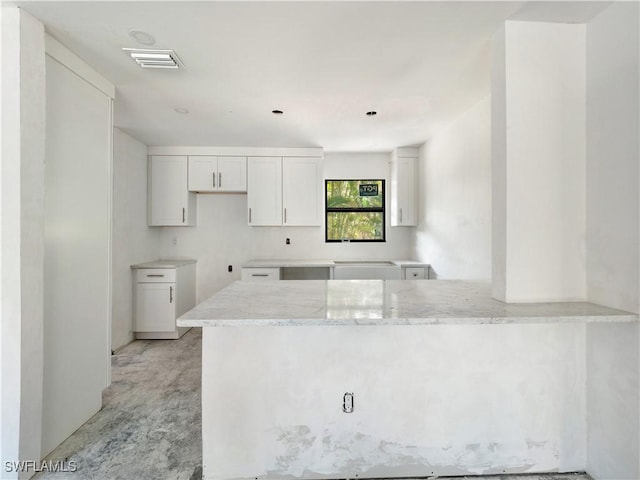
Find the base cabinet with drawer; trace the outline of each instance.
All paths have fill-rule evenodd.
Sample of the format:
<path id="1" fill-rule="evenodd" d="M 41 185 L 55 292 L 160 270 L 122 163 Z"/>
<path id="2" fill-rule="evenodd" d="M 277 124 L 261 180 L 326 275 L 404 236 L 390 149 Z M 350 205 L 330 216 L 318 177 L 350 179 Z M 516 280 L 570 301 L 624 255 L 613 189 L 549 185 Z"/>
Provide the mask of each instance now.
<path id="1" fill-rule="evenodd" d="M 195 260 L 163 260 L 132 266 L 134 274 L 134 332 L 137 339 L 178 339 L 190 329 L 176 326 L 176 318 L 194 307 L 196 302 L 195 287 L 195 279 L 196 265 Z"/>
<path id="2" fill-rule="evenodd" d="M 272 281 L 281 279 L 281 268 L 274 267 L 274 268 L 261 267 L 251 268 L 243 267 L 241 273 L 241 279 L 247 281 Z"/>

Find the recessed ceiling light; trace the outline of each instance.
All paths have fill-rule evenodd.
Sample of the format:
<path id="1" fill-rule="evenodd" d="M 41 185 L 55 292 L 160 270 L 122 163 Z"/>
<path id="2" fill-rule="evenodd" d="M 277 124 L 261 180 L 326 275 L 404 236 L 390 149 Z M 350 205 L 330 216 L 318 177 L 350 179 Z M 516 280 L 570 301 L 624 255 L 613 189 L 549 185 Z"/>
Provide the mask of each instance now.
<path id="1" fill-rule="evenodd" d="M 370 111 L 366 112 L 366 115 L 369 116 L 373 116 L 377 115 L 377 112 L 375 111 Z"/>
<path id="2" fill-rule="evenodd" d="M 181 107 L 177 107 L 173 110 L 177 113 L 185 115 L 189 113 L 189 111 L 187 108 Z"/>
<path id="3" fill-rule="evenodd" d="M 129 35 L 135 40 L 139 43 L 146 46 L 150 46 L 155 44 L 155 38 L 148 33 L 137 29 L 129 30 Z"/>
<path id="4" fill-rule="evenodd" d="M 176 69 L 185 66 L 173 50 L 138 49 L 134 48 L 122 48 L 137 64 L 144 68 L 153 68 Z"/>
<path id="5" fill-rule="evenodd" d="M 275 109 L 277 110 L 272 110 L 272 113 L 276 115 L 282 115 L 284 112 L 280 110 L 279 110 Z"/>

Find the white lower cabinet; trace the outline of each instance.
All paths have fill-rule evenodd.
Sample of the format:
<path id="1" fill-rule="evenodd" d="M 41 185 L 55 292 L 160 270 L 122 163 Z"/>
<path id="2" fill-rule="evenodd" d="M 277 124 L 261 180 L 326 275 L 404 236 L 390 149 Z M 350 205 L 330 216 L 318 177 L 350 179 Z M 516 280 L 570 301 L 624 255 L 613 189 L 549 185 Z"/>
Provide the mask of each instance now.
<path id="1" fill-rule="evenodd" d="M 177 327 L 176 319 L 181 315 L 195 306 L 195 262 L 184 264 L 180 262 L 169 262 L 168 266 L 158 267 L 158 262 L 134 266 L 135 277 L 134 284 L 134 331 L 137 339 L 176 339 L 182 336 L 190 328 Z"/>

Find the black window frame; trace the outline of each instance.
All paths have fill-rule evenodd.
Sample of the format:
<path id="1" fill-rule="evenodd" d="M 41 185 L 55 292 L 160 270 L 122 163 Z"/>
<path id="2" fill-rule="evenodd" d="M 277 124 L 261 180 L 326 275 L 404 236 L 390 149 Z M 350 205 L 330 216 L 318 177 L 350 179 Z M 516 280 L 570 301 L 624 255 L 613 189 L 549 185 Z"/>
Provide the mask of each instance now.
<path id="1" fill-rule="evenodd" d="M 325 179 L 324 192 L 325 214 L 325 243 L 382 243 L 386 242 L 386 190 L 385 179 L 349 178 L 335 178 L 331 179 Z M 351 181 L 364 182 L 381 182 L 382 191 L 381 198 L 382 207 L 377 207 L 357 208 L 353 207 L 345 208 L 329 208 L 327 205 L 327 187 L 330 182 L 335 182 L 337 181 L 343 181 L 347 182 Z M 366 213 L 369 212 L 382 213 L 382 239 L 328 239 L 329 213 Z"/>

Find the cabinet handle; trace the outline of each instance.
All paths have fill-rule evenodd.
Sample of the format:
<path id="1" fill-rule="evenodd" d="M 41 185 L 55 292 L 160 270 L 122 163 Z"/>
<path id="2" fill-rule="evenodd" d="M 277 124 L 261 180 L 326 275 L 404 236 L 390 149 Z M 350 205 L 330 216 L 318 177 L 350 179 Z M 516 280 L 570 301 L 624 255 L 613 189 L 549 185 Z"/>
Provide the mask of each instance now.
<path id="1" fill-rule="evenodd" d="M 252 277 L 267 277 L 270 275 L 268 274 L 252 274 Z"/>
<path id="2" fill-rule="evenodd" d="M 170 303 L 173 303 L 173 286 L 170 286 L 170 291 L 169 289 L 170 297 Z"/>
<path id="3" fill-rule="evenodd" d="M 402 208 L 400 208 L 399 215 L 399 221 L 401 224 L 403 220 L 402 209 Z"/>
<path id="4" fill-rule="evenodd" d="M 216 175 L 214 171 L 212 174 L 212 178 L 213 180 L 212 182 L 213 184 L 214 189 L 216 185 Z"/>
<path id="5" fill-rule="evenodd" d="M 185 223 L 185 218 L 186 210 L 183 206 L 182 211 L 182 222 Z"/>
<path id="6" fill-rule="evenodd" d="M 288 209 L 284 208 L 284 222 L 286 225 L 287 221 L 287 210 Z"/>
<path id="7" fill-rule="evenodd" d="M 252 210 L 253 209 L 249 208 L 249 222 L 251 225 L 252 221 Z"/>
<path id="8" fill-rule="evenodd" d="M 164 277 L 164 274 L 146 274 L 147 277 Z"/>
<path id="9" fill-rule="evenodd" d="M 222 187 L 221 172 L 219 172 L 218 175 L 218 187 L 220 188 Z"/>

